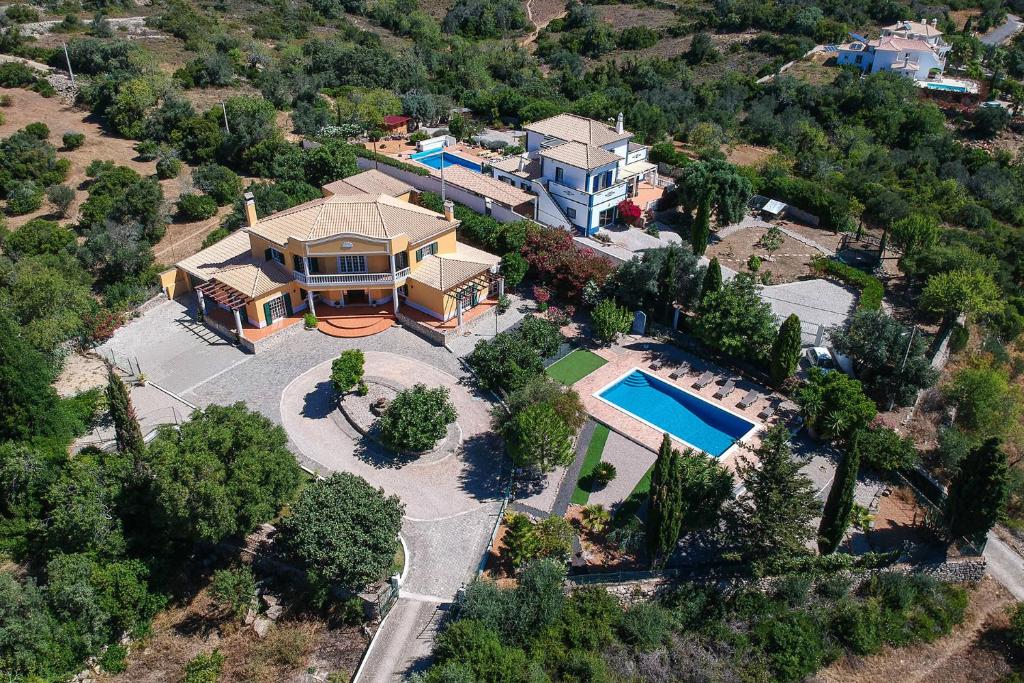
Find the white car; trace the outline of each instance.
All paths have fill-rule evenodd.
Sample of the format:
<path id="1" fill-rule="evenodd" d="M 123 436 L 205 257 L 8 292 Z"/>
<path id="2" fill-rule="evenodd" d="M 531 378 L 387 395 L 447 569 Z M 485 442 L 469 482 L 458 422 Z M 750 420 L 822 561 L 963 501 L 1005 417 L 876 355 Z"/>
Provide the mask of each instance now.
<path id="1" fill-rule="evenodd" d="M 838 369 L 851 377 L 853 376 L 853 365 L 851 359 L 841 354 L 835 352 L 825 347 L 811 347 L 805 352 L 808 360 L 811 366 L 819 367 L 827 371 Z"/>

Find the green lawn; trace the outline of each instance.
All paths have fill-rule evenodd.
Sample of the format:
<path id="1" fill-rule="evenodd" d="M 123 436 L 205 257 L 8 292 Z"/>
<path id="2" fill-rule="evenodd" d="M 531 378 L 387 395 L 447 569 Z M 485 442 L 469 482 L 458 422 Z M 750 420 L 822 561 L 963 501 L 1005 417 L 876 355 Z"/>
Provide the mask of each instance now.
<path id="1" fill-rule="evenodd" d="M 572 504 L 586 505 L 588 501 L 590 492 L 580 486 L 580 482 L 584 482 L 590 475 L 600 462 L 601 458 L 609 433 L 609 428 L 602 424 L 597 424 L 591 440 L 587 448 L 577 484 L 571 499 Z"/>
<path id="2" fill-rule="evenodd" d="M 576 349 L 546 369 L 549 376 L 567 386 L 571 386 L 608 362 L 599 356 L 585 349 Z"/>

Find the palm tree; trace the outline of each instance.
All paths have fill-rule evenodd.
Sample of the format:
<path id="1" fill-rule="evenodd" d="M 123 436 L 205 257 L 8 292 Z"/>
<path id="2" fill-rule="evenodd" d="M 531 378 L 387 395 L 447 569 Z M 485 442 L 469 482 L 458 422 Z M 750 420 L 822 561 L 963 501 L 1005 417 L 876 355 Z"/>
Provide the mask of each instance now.
<path id="1" fill-rule="evenodd" d="M 601 504 L 587 504 L 582 511 L 581 522 L 581 527 L 590 533 L 599 534 L 605 530 L 611 518 L 610 512 Z"/>

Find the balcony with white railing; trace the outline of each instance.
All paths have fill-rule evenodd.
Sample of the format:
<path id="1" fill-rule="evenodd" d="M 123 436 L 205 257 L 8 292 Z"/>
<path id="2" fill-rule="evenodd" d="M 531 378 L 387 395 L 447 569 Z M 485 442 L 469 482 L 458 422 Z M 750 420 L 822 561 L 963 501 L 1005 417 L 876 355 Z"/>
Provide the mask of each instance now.
<path id="1" fill-rule="evenodd" d="M 339 287 L 366 286 L 367 287 L 401 285 L 410 273 L 410 267 L 397 270 L 393 277 L 390 272 L 384 272 L 312 274 L 307 275 L 299 271 L 293 271 L 294 278 L 302 284 L 308 286 Z"/>

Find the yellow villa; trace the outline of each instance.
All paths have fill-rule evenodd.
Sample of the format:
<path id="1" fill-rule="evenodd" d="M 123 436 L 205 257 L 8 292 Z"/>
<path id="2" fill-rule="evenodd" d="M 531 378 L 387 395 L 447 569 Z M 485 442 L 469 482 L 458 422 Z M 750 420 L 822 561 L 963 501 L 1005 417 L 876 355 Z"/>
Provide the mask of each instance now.
<path id="1" fill-rule="evenodd" d="M 368 315 L 386 319 L 384 327 L 390 326 L 396 316 L 413 324 L 462 326 L 464 315 L 487 300 L 501 295 L 503 282 L 497 274 L 500 258 L 457 241 L 453 205 L 446 201 L 443 215 L 415 204 L 418 195 L 410 186 L 373 169 L 324 186 L 323 197 L 259 219 L 252 194 L 245 194 L 247 226 L 183 261 L 161 275 L 161 283 L 169 299 L 195 292 L 200 310 L 214 327 L 230 328 L 242 341 L 254 342 L 298 320 L 299 311 L 309 311 L 328 323 L 319 327 L 330 334 L 346 328 L 331 321 Z M 336 336 L 360 336 L 337 332 Z"/>

